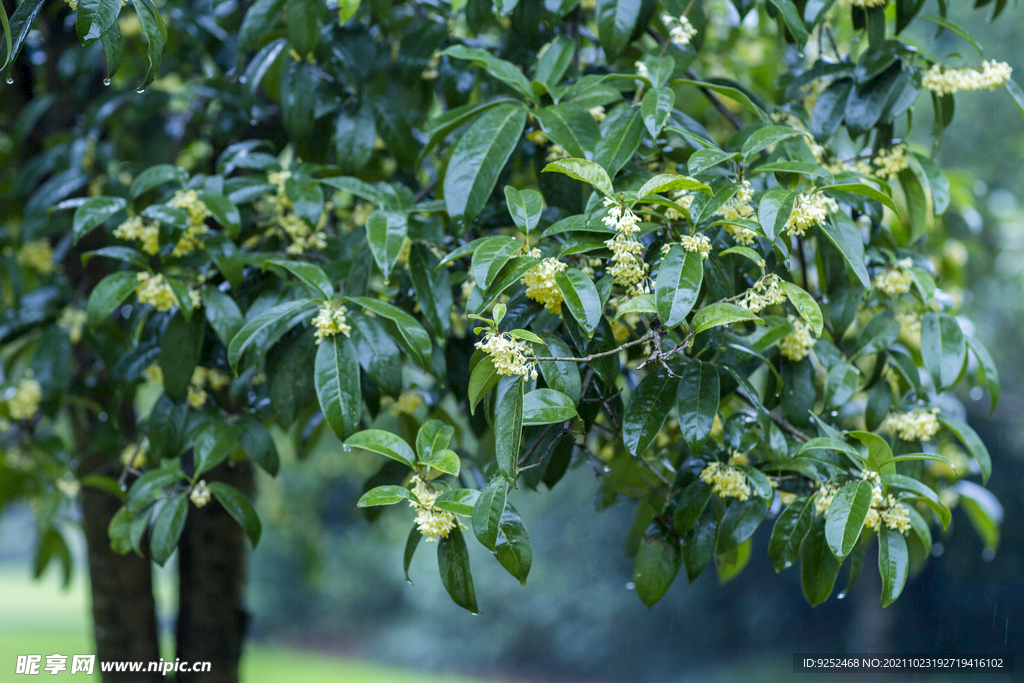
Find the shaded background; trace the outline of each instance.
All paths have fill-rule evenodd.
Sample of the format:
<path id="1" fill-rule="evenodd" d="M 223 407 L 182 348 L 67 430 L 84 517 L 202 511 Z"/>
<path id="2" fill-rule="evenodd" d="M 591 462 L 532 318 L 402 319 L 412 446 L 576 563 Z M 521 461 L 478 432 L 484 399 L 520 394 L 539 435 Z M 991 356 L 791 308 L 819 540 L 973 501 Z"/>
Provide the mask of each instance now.
<path id="1" fill-rule="evenodd" d="M 622 549 L 635 510 L 627 501 L 595 514 L 597 480 L 587 466 L 572 471 L 551 493 L 514 492 L 512 499 L 531 533 L 535 559 L 528 586 L 520 586 L 475 543 L 470 548 L 482 615 L 472 616 L 451 603 L 437 578 L 433 547 L 423 543 L 412 565 L 410 586 L 402 574 L 402 555 L 412 511 L 392 509 L 371 526 L 355 507 L 363 482 L 342 473 L 365 465 L 337 449 L 323 448 L 284 468 L 278 480 L 261 479 L 259 507 L 265 523 L 264 537 L 253 558 L 249 597 L 252 620 L 244 680 L 373 681 L 456 680 L 449 675 L 433 679 L 403 672 L 414 669 L 509 681 L 631 681 L 790 680 L 793 652 L 1018 653 L 1017 671 L 1024 672 L 1024 363 L 1024 212 L 1024 125 L 1010 97 L 1003 91 L 959 95 L 957 116 L 943 141 L 939 164 L 953 171 L 954 198 L 945 233 L 929 236 L 951 262 L 968 255 L 953 281 L 963 309 L 994 356 L 1002 376 L 1003 396 L 991 420 L 982 391 L 964 392 L 970 422 L 987 444 L 995 460 L 989 488 L 1005 506 L 1000 550 L 992 558 L 960 510 L 946 533 L 937 532 L 931 560 L 890 609 L 879 608 L 880 583 L 871 549 L 861 579 L 845 600 L 835 598 L 813 610 L 803 601 L 797 568 L 775 576 L 766 554 L 768 531 L 758 534 L 751 563 L 739 577 L 723 587 L 709 570 L 690 587 L 682 574 L 662 601 L 648 611 L 631 590 L 632 561 Z M 90 636 L 80 575 L 68 593 L 58 593 L 54 575 L 34 586 L 27 580 L 34 533 L 28 511 L 15 509 L 0 519 L 0 654 L 85 651 Z M 1019 81 L 1024 73 L 1024 9 L 1010 9 L 998 24 L 986 25 L 983 12 L 951 7 L 951 16 L 966 25 L 986 48 L 985 58 L 1009 61 Z M 169 600 L 176 569 L 169 564 L 158 587 L 164 631 L 172 632 L 175 607 Z M 971 49 L 949 33 L 926 45 L 936 55 Z M 916 121 L 911 140 L 930 147 L 930 120 Z M 376 661 L 389 668 L 366 668 L 360 660 Z M 847 580 L 843 569 L 836 590 Z"/>

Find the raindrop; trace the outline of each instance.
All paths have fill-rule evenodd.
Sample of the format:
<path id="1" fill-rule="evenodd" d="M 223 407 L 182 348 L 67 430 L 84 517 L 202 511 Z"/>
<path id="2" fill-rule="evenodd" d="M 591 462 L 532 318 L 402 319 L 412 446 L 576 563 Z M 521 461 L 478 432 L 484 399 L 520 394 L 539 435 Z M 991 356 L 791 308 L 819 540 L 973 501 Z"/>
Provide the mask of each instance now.
<path id="1" fill-rule="evenodd" d="M 602 469 L 604 473 L 608 474 L 609 473 L 612 471 L 610 467 L 606 466 L 605 465 Z"/>
<path id="2" fill-rule="evenodd" d="M 839 599 L 841 600 L 845 598 L 847 594 L 845 592 L 841 592 L 837 595 L 837 599 Z"/>
<path id="3" fill-rule="evenodd" d="M 979 387 L 975 387 L 971 389 L 969 394 L 971 399 L 975 401 L 978 401 L 982 399 L 984 394 L 983 390 Z"/>
<path id="4" fill-rule="evenodd" d="M 996 557 L 996 552 L 994 548 L 988 547 L 983 550 L 981 556 L 982 560 L 986 562 L 992 561 Z"/>
<path id="5" fill-rule="evenodd" d="M 346 452 L 350 452 L 351 450 L 350 446 L 346 444 L 343 444 L 343 451 Z"/>
<path id="6" fill-rule="evenodd" d="M 792 566 L 793 563 L 790 561 L 786 561 L 784 565 L 784 568 L 788 568 L 787 569 Z"/>
<path id="7" fill-rule="evenodd" d="M 108 76 L 108 78 L 104 78 L 103 81 L 104 86 L 110 86 L 111 84 L 111 80 Z"/>
<path id="8" fill-rule="evenodd" d="M 931 552 L 932 557 L 939 557 L 944 553 L 944 548 L 940 543 L 935 543 L 932 547 Z"/>
<path id="9" fill-rule="evenodd" d="M 257 120 L 255 118 L 251 118 L 249 123 L 251 124 L 249 125 L 255 125 L 257 124 Z"/>
<path id="10" fill-rule="evenodd" d="M 145 88 L 137 88 L 135 93 L 142 94 L 145 92 Z"/>
<path id="11" fill-rule="evenodd" d="M 243 75 L 239 77 L 239 82 L 244 84 L 245 83 L 247 82 L 247 77 Z"/>
<path id="12" fill-rule="evenodd" d="M 627 582 L 624 587 L 628 590 L 635 590 L 635 584 L 632 582 Z"/>
<path id="13" fill-rule="evenodd" d="M 9 85 L 14 83 L 14 80 L 12 76 L 10 75 L 9 74 L 6 78 L 6 83 L 9 84 Z"/>
<path id="14" fill-rule="evenodd" d="M 106 422 L 108 418 L 108 416 L 106 412 L 100 412 L 97 417 L 102 422 Z"/>
<path id="15" fill-rule="evenodd" d="M 126 491 L 128 487 L 127 486 L 126 484 L 121 484 L 118 488 L 122 491 Z"/>

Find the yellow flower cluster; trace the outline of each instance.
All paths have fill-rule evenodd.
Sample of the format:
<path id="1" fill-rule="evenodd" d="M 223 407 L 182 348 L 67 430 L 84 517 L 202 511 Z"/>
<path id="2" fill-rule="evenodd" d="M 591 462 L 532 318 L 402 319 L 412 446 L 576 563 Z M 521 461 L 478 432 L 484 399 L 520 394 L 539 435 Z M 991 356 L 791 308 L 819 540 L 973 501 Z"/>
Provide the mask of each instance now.
<path id="1" fill-rule="evenodd" d="M 891 495 L 885 496 L 882 491 L 882 487 L 877 485 L 873 488 L 871 505 L 864 522 L 864 526 L 879 532 L 883 524 L 890 529 L 897 530 L 902 533 L 909 531 L 911 527 L 908 510 Z"/>
<path id="2" fill-rule="evenodd" d="M 780 352 L 782 356 L 792 361 L 797 362 L 808 356 L 817 341 L 812 337 L 810 326 L 802 320 L 790 315 L 788 319 L 792 326 L 792 332 L 783 338 L 779 345 Z"/>
<path id="3" fill-rule="evenodd" d="M 491 331 L 487 331 L 484 339 L 476 343 L 475 347 L 491 356 L 497 373 L 506 376 L 528 376 L 535 379 L 537 375 L 535 363 L 527 360 L 525 353 L 528 349 L 525 342 L 516 339 L 507 333 L 495 333 Z"/>
<path id="4" fill-rule="evenodd" d="M 74 498 L 81 492 L 81 482 L 73 479 L 56 479 L 55 484 L 56 488 L 69 498 Z"/>
<path id="5" fill-rule="evenodd" d="M 891 415 L 887 417 L 882 426 L 883 429 L 892 430 L 904 441 L 929 441 L 939 431 L 940 425 L 936 416 L 940 413 L 938 408 L 916 408 L 908 412 Z"/>
<path id="6" fill-rule="evenodd" d="M 207 397 L 206 386 L 214 391 L 218 391 L 229 385 L 232 377 L 227 373 L 219 370 L 197 366 L 194 370 L 187 392 L 187 400 L 190 406 L 197 410 L 205 404 Z"/>
<path id="7" fill-rule="evenodd" d="M 602 220 L 604 224 L 616 230 L 616 235 L 605 242 L 606 246 L 613 251 L 612 265 L 607 272 L 612 275 L 615 283 L 625 288 L 630 295 L 635 296 L 648 292 L 647 279 L 647 266 L 641 257 L 645 247 L 634 236 L 640 230 L 638 217 L 629 209 L 625 209 L 607 197 L 604 201 L 605 207 L 610 207 L 608 213 Z"/>
<path id="8" fill-rule="evenodd" d="M 900 335 L 901 338 L 916 345 L 920 345 L 921 327 L 921 318 L 918 314 L 911 312 L 899 312 L 896 317 L 901 326 Z"/>
<path id="9" fill-rule="evenodd" d="M 555 275 L 566 269 L 566 264 L 561 262 L 556 258 L 547 258 L 529 271 L 521 278 L 521 282 L 527 285 L 526 296 L 544 305 L 547 311 L 556 314 L 560 312 L 563 296 L 555 281 Z"/>
<path id="10" fill-rule="evenodd" d="M 695 195 L 684 190 L 677 190 L 672 192 L 669 196 L 672 201 L 689 211 L 691 205 L 695 197 Z M 670 221 L 677 221 L 682 220 L 683 216 L 677 209 L 669 207 L 666 212 L 666 218 Z"/>
<path id="11" fill-rule="evenodd" d="M 286 249 L 287 253 L 295 255 L 300 254 L 308 250 L 318 250 L 326 247 L 326 236 L 322 231 L 311 229 L 307 222 L 294 213 L 289 213 L 278 216 L 275 220 L 277 224 L 292 241 Z"/>
<path id="12" fill-rule="evenodd" d="M 157 311 L 168 311 L 175 307 L 178 303 L 176 296 L 162 274 L 153 275 L 147 272 L 140 272 L 137 276 L 139 283 L 136 288 L 136 293 L 139 303 L 152 305 Z"/>
<path id="13" fill-rule="evenodd" d="M 669 30 L 670 38 L 671 42 L 678 46 L 683 47 L 687 46 L 697 34 L 696 30 L 685 16 L 677 18 L 667 14 L 662 16 L 662 20 Z"/>
<path id="14" fill-rule="evenodd" d="M 144 437 L 139 443 L 134 444 L 130 444 L 123 449 L 120 457 L 120 461 L 123 465 L 137 469 L 141 468 L 146 465 L 149 446 L 148 438 Z"/>
<path id="15" fill-rule="evenodd" d="M 981 71 L 968 67 L 956 69 L 937 64 L 933 65 L 925 75 L 922 81 L 922 87 L 939 95 L 951 94 L 962 91 L 974 91 L 987 88 L 993 90 L 998 86 L 1004 85 L 1011 78 L 1012 68 L 1005 62 L 997 62 L 990 60 L 983 61 Z"/>
<path id="16" fill-rule="evenodd" d="M 87 319 L 86 311 L 69 306 L 63 309 L 60 314 L 57 321 L 58 326 L 67 332 L 72 343 L 76 344 L 81 340 Z"/>
<path id="17" fill-rule="evenodd" d="M 878 289 L 890 297 L 909 292 L 914 280 L 909 270 L 913 263 L 910 258 L 898 260 L 892 269 L 887 270 L 886 272 L 875 277 L 873 282 L 874 288 Z"/>
<path id="18" fill-rule="evenodd" d="M 606 114 L 605 107 L 600 105 L 593 107 L 588 110 L 594 120 L 599 123 L 605 120 Z"/>
<path id="19" fill-rule="evenodd" d="M 823 224 L 830 212 L 838 211 L 838 203 L 834 200 L 821 193 L 799 194 L 792 212 L 786 224 L 786 229 L 789 235 L 803 236 L 809 228 Z"/>
<path id="20" fill-rule="evenodd" d="M 46 275 L 52 273 L 55 269 L 53 262 L 53 252 L 49 244 L 46 240 L 38 240 L 25 243 L 19 250 L 16 259 L 18 264 L 24 266 L 29 267 L 41 274 Z"/>
<path id="21" fill-rule="evenodd" d="M 778 276 L 774 274 L 769 274 L 759 280 L 752 286 L 736 304 L 753 313 L 757 313 L 769 306 L 786 302 L 786 296 Z"/>
<path id="22" fill-rule="evenodd" d="M 751 184 L 747 179 L 742 179 L 736 192 L 722 207 L 719 212 L 722 217 L 727 220 L 751 218 L 756 213 L 751 202 L 753 195 L 753 189 Z M 754 243 L 757 233 L 747 228 L 726 223 L 723 227 L 725 231 L 729 233 L 737 244 L 748 246 Z"/>
<path id="23" fill-rule="evenodd" d="M 352 329 L 347 323 L 347 309 L 338 299 L 333 299 L 323 306 L 313 320 L 313 324 L 316 328 L 316 344 L 319 345 L 325 338 L 335 336 L 340 333 L 348 337 Z"/>
<path id="24" fill-rule="evenodd" d="M 834 498 L 839 489 L 837 485 L 825 484 L 815 493 L 814 502 L 815 510 L 817 514 L 826 514 L 829 509 Z"/>
<path id="25" fill-rule="evenodd" d="M 113 234 L 116 238 L 128 241 L 137 240 L 141 243 L 141 247 L 144 252 L 151 255 L 157 254 L 159 247 L 159 222 L 149 225 L 145 225 L 141 216 L 135 216 L 128 219 L 114 230 Z"/>
<path id="26" fill-rule="evenodd" d="M 549 163 L 560 160 L 570 158 L 569 152 L 560 145 L 554 143 L 548 150 L 546 157 L 546 161 Z"/>
<path id="27" fill-rule="evenodd" d="M 176 193 L 168 204 L 172 207 L 187 210 L 189 217 L 189 225 L 173 250 L 172 255 L 177 257 L 186 255 L 197 249 L 204 247 L 203 235 L 209 231 L 204 220 L 211 215 L 205 204 L 199 198 L 196 190 L 184 190 Z"/>
<path id="28" fill-rule="evenodd" d="M 205 481 L 206 480 L 199 480 L 193 487 L 190 493 L 190 501 L 198 508 L 202 508 L 210 502 L 212 495 Z"/>
<path id="29" fill-rule="evenodd" d="M 417 500 L 410 502 L 411 507 L 417 511 L 416 522 L 419 531 L 425 538 L 427 542 L 437 542 L 439 538 L 446 538 L 457 523 L 453 513 L 433 507 L 441 492 L 431 489 L 427 481 L 418 476 L 414 478 L 413 492 Z"/>
<path id="30" fill-rule="evenodd" d="M 426 66 L 420 75 L 423 80 L 436 80 L 439 75 L 438 69 L 440 60 L 440 52 L 435 50 L 430 57 Z"/>
<path id="31" fill-rule="evenodd" d="M 411 415 L 422 405 L 423 401 L 422 397 L 418 394 L 413 392 L 402 392 L 397 400 L 391 398 L 386 396 L 381 399 L 381 406 L 387 408 L 390 414 L 397 416 L 402 414 Z"/>
<path id="32" fill-rule="evenodd" d="M 849 4 L 855 7 L 864 8 L 872 8 L 884 6 L 889 0 L 850 0 Z"/>
<path id="33" fill-rule="evenodd" d="M 698 233 L 691 236 L 683 236 L 680 241 L 685 250 L 692 253 L 699 253 L 702 259 L 705 260 L 709 257 L 711 250 L 711 242 L 705 235 Z"/>
<path id="34" fill-rule="evenodd" d="M 148 382 L 155 384 L 163 384 L 163 375 L 162 370 L 158 363 L 152 363 L 145 369 L 144 373 Z"/>
<path id="35" fill-rule="evenodd" d="M 902 171 L 909 168 L 909 158 L 906 144 L 899 144 L 887 149 L 880 150 L 873 162 L 878 169 L 877 173 L 880 177 L 888 179 L 894 178 Z"/>
<path id="36" fill-rule="evenodd" d="M 700 479 L 706 483 L 713 486 L 712 493 L 721 497 L 733 497 L 745 502 L 750 497 L 750 489 L 743 472 L 728 465 L 716 461 L 708 464 L 700 473 Z"/>
<path id="37" fill-rule="evenodd" d="M 10 417 L 15 420 L 25 420 L 30 419 L 38 413 L 40 403 L 42 399 L 42 387 L 37 380 L 30 378 L 23 378 L 17 385 L 15 393 L 7 402 Z"/>

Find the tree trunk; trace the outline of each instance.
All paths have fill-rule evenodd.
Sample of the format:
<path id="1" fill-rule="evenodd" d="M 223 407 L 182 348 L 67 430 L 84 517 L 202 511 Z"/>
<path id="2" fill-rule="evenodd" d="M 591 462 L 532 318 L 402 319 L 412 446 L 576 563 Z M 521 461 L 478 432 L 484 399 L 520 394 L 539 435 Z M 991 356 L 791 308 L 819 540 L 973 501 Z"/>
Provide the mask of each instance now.
<path id="1" fill-rule="evenodd" d="M 121 502 L 109 493 L 89 487 L 83 487 L 81 494 L 92 596 L 92 610 L 97 657 L 95 672 L 99 670 L 99 662 L 116 661 L 134 661 L 146 663 L 160 659 L 150 560 L 131 553 L 122 556 L 111 550 L 108 529 L 111 519 L 121 506 Z M 156 683 L 164 680 L 159 672 L 153 673 L 144 671 L 140 673 L 114 672 L 103 673 L 103 683 Z"/>
<path id="2" fill-rule="evenodd" d="M 243 607 L 247 554 L 245 535 L 237 523 L 214 498 L 206 507 L 190 509 L 178 549 L 179 577 L 179 611 L 177 625 L 177 658 L 192 665 L 197 662 L 211 662 L 210 672 L 179 672 L 177 683 L 238 683 L 240 658 L 249 616 Z M 223 465 L 203 476 L 208 481 L 222 481 L 251 496 L 253 488 L 253 472 L 251 463 L 246 461 L 232 466 Z"/>

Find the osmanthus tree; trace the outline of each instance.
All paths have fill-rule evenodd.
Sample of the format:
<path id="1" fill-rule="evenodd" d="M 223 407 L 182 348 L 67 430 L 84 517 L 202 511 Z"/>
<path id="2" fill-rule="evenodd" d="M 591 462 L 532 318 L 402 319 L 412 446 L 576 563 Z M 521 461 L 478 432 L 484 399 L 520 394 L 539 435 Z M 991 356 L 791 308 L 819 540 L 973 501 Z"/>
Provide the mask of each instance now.
<path id="1" fill-rule="evenodd" d="M 804 595 L 813 606 L 829 598 L 845 561 L 849 591 L 876 542 L 883 606 L 895 600 L 958 503 L 992 549 L 998 541 L 999 505 L 980 484 L 990 477 L 990 457 L 951 391 L 974 376 L 998 400 L 998 375 L 987 351 L 960 323 L 953 299 L 939 288 L 924 239 L 950 204 L 949 183 L 933 159 L 959 91 L 1003 87 L 1024 107 L 1006 64 L 972 59 L 983 48 L 937 4 L 932 15 L 923 0 L 662 0 L 523 0 L 401 3 L 306 0 L 155 4 L 150 0 L 81 0 L 71 5 L 24 0 L 3 23 L 10 86 L 4 92 L 2 255 L 0 506 L 24 497 L 33 501 L 40 533 L 35 571 L 58 559 L 70 573 L 68 542 L 79 497 L 88 549 L 98 649 L 104 659 L 158 658 L 149 559 L 163 565 L 177 549 L 181 589 L 177 656 L 214 662 L 213 674 L 179 674 L 179 680 L 234 680 L 243 633 L 244 533 L 255 545 L 262 527 L 252 504 L 252 463 L 273 475 L 280 466 L 276 444 L 336 443 L 340 459 L 379 462 L 359 507 L 410 504 L 415 514 L 405 552 L 405 569 L 423 541 L 436 543 L 441 580 L 456 604 L 478 611 L 465 539 L 472 535 L 524 584 L 533 558 L 513 489 L 555 486 L 571 466 L 591 469 L 600 480 L 599 508 L 629 499 L 637 512 L 627 547 L 635 555 L 635 591 L 648 606 L 661 599 L 683 567 L 690 583 L 713 563 L 722 582 L 741 572 L 763 523 L 771 562 L 779 572 L 799 562 Z M 917 104 L 932 113 L 931 150 L 907 144 Z M 915 42 L 920 25 L 939 29 L 942 42 Z M 1007 3 L 979 0 L 998 18 Z"/>

